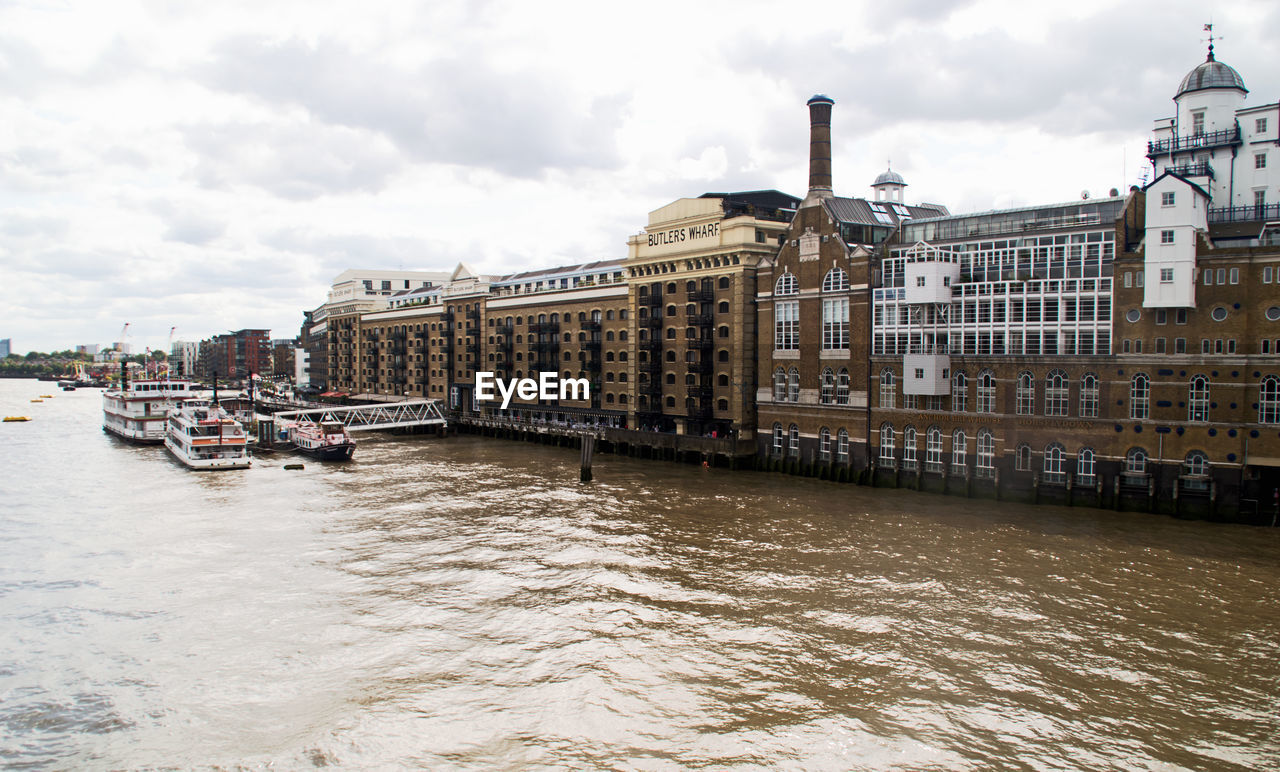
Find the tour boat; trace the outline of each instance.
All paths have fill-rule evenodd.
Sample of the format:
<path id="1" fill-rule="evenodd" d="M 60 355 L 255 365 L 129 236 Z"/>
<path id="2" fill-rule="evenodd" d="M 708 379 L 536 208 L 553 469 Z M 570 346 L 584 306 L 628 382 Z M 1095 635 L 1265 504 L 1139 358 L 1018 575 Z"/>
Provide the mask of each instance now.
<path id="1" fill-rule="evenodd" d="M 323 461 L 349 460 L 353 455 L 355 448 L 355 443 L 344 424 L 337 421 L 328 421 L 317 423 L 304 421 L 291 424 L 287 427 L 287 438 L 301 452 Z"/>
<path id="2" fill-rule="evenodd" d="M 122 378 L 121 385 L 107 389 L 103 394 L 104 430 L 125 440 L 142 444 L 159 444 L 165 440 L 164 421 L 169 410 L 192 396 L 192 383 L 184 379 L 146 379 L 130 380 Z"/>
<path id="3" fill-rule="evenodd" d="M 170 409 L 167 415 L 164 441 L 167 449 L 181 462 L 192 469 L 204 470 L 242 469 L 250 466 L 247 444 L 247 435 L 242 425 L 232 417 L 215 402 L 192 399 Z"/>

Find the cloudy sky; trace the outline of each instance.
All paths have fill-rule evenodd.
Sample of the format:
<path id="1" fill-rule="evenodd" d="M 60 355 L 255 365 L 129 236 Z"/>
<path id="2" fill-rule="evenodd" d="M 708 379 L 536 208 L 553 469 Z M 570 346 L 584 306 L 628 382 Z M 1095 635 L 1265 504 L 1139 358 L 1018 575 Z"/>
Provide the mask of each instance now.
<path id="1" fill-rule="evenodd" d="M 0 332 L 20 352 L 113 341 L 126 321 L 133 346 L 164 347 L 172 325 L 188 341 L 241 327 L 271 327 L 278 338 L 296 335 L 302 310 L 319 305 L 332 278 L 347 267 L 441 269 L 462 261 L 490 273 L 625 256 L 625 238 L 643 229 L 649 211 L 677 198 L 718 190 L 775 188 L 803 196 L 807 171 L 807 97 L 820 91 L 834 98 L 834 175 L 837 194 L 861 197 L 888 160 L 908 181 L 908 199 L 944 203 L 954 212 L 1059 201 L 1140 181 L 1151 120 L 1170 114 L 1176 85 L 1204 56 L 1202 24 L 1214 16 L 1218 57 L 1242 72 L 1253 105 L 1277 101 L 1280 71 L 1280 6 L 1273 2 L 941 2 L 937 0 L 807 3 L 326 2 L 78 2 L 0 0 Z"/>

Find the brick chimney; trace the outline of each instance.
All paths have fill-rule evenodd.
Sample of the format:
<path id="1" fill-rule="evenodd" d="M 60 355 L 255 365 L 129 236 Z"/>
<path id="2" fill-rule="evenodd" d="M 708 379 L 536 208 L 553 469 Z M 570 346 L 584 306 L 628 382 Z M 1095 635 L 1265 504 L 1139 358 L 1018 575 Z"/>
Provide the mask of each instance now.
<path id="1" fill-rule="evenodd" d="M 833 196 L 831 162 L 831 111 L 834 100 L 820 93 L 807 101 L 810 115 L 810 160 L 808 192 L 800 207 L 816 205 L 821 199 Z"/>

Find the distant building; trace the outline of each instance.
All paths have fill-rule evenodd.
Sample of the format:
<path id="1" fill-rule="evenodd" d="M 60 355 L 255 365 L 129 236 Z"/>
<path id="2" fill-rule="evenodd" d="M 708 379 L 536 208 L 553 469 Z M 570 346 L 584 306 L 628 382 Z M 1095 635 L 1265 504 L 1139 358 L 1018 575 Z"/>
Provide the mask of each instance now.
<path id="1" fill-rule="evenodd" d="M 273 367 L 268 329 L 243 329 L 201 341 L 198 347 L 195 363 L 195 375 L 202 377 L 218 376 L 229 379 L 244 379 L 253 374 L 270 375 Z"/>
<path id="2" fill-rule="evenodd" d="M 92 356 L 97 355 L 100 349 L 100 344 L 82 344 L 75 347 L 76 353 L 84 354 Z"/>
<path id="3" fill-rule="evenodd" d="M 11 339 L 0 339 L 0 358 L 6 358 L 12 353 L 11 348 Z"/>
<path id="4" fill-rule="evenodd" d="M 175 341 L 170 352 L 171 372 L 176 375 L 189 377 L 195 374 L 199 348 L 199 344 L 195 342 L 181 341 Z"/>
<path id="5" fill-rule="evenodd" d="M 271 368 L 269 373 L 265 372 L 262 375 L 285 376 L 291 379 L 295 378 L 295 351 L 299 344 L 298 339 L 275 339 L 270 342 L 271 356 Z"/>

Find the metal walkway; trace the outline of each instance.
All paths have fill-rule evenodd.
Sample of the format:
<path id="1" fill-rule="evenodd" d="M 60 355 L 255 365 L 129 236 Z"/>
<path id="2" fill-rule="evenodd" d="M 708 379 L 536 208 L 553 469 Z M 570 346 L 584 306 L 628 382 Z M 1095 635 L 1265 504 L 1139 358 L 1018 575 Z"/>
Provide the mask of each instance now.
<path id="1" fill-rule="evenodd" d="M 421 400 L 391 403 L 341 407 L 334 407 L 274 413 L 275 421 L 287 420 L 313 422 L 335 421 L 343 423 L 350 432 L 421 426 L 446 426 L 447 422 L 440 408 L 440 400 Z"/>

